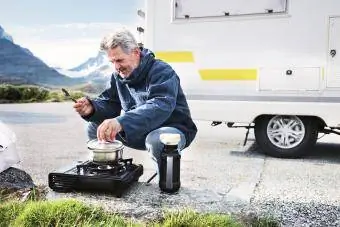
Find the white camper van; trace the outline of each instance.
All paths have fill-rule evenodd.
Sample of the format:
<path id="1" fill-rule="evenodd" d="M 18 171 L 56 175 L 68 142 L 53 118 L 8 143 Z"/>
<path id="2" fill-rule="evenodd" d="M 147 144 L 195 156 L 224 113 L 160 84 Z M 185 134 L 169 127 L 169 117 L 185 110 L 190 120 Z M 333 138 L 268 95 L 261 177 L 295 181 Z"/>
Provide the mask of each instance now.
<path id="1" fill-rule="evenodd" d="M 145 46 L 155 52 L 157 57 L 171 64 L 178 73 L 189 103 L 194 119 L 212 121 L 214 125 L 224 122 L 230 127 L 239 127 L 254 128 L 256 140 L 262 150 L 267 154 L 278 157 L 296 157 L 308 152 L 310 146 L 315 144 L 319 132 L 339 134 L 340 122 L 340 0 L 199 0 L 146 0 L 145 11 L 139 14 L 144 17 L 143 36 Z"/>

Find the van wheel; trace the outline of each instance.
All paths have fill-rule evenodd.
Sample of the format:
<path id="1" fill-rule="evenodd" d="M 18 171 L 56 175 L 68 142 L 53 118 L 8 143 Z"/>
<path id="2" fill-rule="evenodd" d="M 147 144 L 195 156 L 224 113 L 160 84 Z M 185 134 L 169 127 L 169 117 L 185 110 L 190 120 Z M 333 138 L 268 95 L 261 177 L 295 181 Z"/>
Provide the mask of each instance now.
<path id="1" fill-rule="evenodd" d="M 255 122 L 255 137 L 258 144 L 261 149 L 265 154 L 276 157 L 283 158 L 295 158 L 300 157 L 308 152 L 309 148 L 315 145 L 317 138 L 318 134 L 318 130 L 316 122 L 313 118 L 309 117 L 287 116 L 279 115 L 274 116 L 265 116 L 258 118 Z"/>

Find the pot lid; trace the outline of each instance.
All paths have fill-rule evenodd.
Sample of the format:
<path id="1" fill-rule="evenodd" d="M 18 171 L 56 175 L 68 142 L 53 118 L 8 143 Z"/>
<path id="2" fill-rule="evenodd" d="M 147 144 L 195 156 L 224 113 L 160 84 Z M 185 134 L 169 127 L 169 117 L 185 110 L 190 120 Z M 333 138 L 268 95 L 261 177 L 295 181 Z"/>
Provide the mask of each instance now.
<path id="1" fill-rule="evenodd" d="M 116 140 L 112 142 L 106 141 L 98 141 L 98 139 L 93 139 L 95 140 L 92 140 L 87 143 L 88 149 L 92 150 L 103 151 L 116 151 L 121 149 L 125 146 L 120 141 Z"/>

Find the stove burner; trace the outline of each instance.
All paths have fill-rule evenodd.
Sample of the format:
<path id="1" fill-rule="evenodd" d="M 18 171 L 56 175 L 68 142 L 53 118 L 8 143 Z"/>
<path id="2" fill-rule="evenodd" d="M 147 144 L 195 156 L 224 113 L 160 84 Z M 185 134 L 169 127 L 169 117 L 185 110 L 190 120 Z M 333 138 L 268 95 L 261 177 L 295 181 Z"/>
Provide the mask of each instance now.
<path id="1" fill-rule="evenodd" d="M 78 191 L 97 191 L 110 192 L 119 197 L 128 188 L 136 181 L 138 181 L 139 177 L 143 174 L 143 165 L 136 165 L 132 163 L 132 159 L 120 159 L 120 161 L 108 163 L 101 163 L 90 161 L 80 162 L 77 164 L 49 174 L 49 187 L 55 191 L 61 192 Z"/>
<path id="2" fill-rule="evenodd" d="M 77 167 L 77 173 L 80 174 L 80 173 L 87 174 L 92 174 L 90 175 L 97 174 L 107 174 L 116 175 L 125 171 L 126 171 L 126 165 L 123 163 L 118 163 L 114 165 L 106 164 L 102 165 L 101 163 L 100 165 L 92 162 L 92 163 L 83 164 L 75 166 Z"/>
<path id="3" fill-rule="evenodd" d="M 108 165 L 101 165 L 96 168 L 99 170 L 109 170 L 113 168 L 112 166 Z"/>
<path id="4" fill-rule="evenodd" d="M 132 164 L 132 160 L 134 159 L 131 158 L 129 159 L 121 159 L 114 161 L 103 161 L 105 162 L 88 161 L 88 164 L 99 165 L 97 166 L 106 165 L 114 166 L 124 164 L 124 165 L 128 165 Z"/>

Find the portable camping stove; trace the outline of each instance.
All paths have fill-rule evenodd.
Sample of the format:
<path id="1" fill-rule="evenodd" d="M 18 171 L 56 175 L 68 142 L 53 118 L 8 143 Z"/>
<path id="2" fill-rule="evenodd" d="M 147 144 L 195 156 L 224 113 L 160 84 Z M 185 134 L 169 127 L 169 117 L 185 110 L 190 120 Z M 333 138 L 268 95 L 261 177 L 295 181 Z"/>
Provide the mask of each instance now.
<path id="1" fill-rule="evenodd" d="M 60 192 L 81 191 L 104 192 L 109 192 L 118 197 L 120 197 L 134 182 L 138 181 L 139 177 L 143 174 L 143 165 L 136 165 L 132 163 L 132 159 L 121 159 L 117 162 L 111 163 L 96 163 L 92 161 L 79 162 L 71 167 L 64 168 L 55 172 L 49 173 L 48 179 L 50 188 L 55 191 Z"/>

